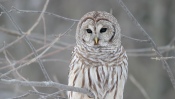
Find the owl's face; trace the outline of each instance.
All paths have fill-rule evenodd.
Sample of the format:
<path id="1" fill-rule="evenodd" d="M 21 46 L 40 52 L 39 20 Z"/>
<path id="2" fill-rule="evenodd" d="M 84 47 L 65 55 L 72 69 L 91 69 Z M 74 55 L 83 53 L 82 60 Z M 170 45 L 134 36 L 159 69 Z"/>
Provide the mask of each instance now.
<path id="1" fill-rule="evenodd" d="M 106 12 L 96 11 L 92 11 L 94 12 L 90 12 L 84 15 L 80 21 L 77 28 L 77 44 L 82 44 L 87 46 L 96 48 L 97 47 L 102 47 L 115 46 L 119 46 L 120 44 L 120 28 L 118 24 L 116 19 L 110 14 Z"/>

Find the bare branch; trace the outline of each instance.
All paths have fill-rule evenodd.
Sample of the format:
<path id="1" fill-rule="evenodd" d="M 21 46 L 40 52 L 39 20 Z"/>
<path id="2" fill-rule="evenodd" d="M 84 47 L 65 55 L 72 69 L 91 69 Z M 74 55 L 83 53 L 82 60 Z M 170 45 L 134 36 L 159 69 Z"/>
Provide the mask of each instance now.
<path id="1" fill-rule="evenodd" d="M 26 33 L 27 34 L 31 34 L 31 33 L 36 26 L 38 25 L 44 14 L 44 12 L 45 12 L 49 2 L 49 0 L 46 0 L 46 2 L 41 13 L 36 21 L 32 26 Z"/>
<path id="2" fill-rule="evenodd" d="M 171 59 L 175 59 L 175 56 L 172 56 L 168 57 L 153 57 L 150 59 L 159 60 L 166 60 Z"/>
<path id="3" fill-rule="evenodd" d="M 46 29 L 46 24 L 44 14 L 42 17 L 43 26 L 44 32 L 44 46 L 46 43 L 46 37 L 47 39 L 46 34 L 47 34 Z"/>
<path id="4" fill-rule="evenodd" d="M 147 43 L 151 42 L 148 40 L 143 40 L 137 39 L 130 37 L 126 36 L 122 34 L 121 36 L 124 38 L 125 38 L 139 42 Z"/>
<path id="5" fill-rule="evenodd" d="M 43 98 L 38 98 L 41 99 L 49 99 L 47 98 L 51 99 L 49 98 L 54 98 L 58 97 L 58 94 L 61 94 L 62 91 L 66 91 L 64 90 L 63 90 L 50 94 L 47 95 L 42 97 Z M 58 98 L 64 99 L 66 98 L 62 98 L 60 97 Z"/>
<path id="6" fill-rule="evenodd" d="M 129 75 L 129 78 L 134 85 L 139 89 L 145 98 L 146 99 L 150 99 L 150 98 L 145 90 L 139 82 L 135 79 L 133 75 Z"/>
<path id="7" fill-rule="evenodd" d="M 38 95 L 43 96 L 48 95 L 46 93 L 42 93 L 37 91 L 33 91 L 29 90 L 28 92 L 22 95 L 16 97 L 10 98 L 7 99 L 23 99 L 29 96 L 30 95 L 35 94 L 33 95 Z"/>
<path id="8" fill-rule="evenodd" d="M 19 41 L 20 40 L 26 36 L 26 34 L 23 35 L 14 41 L 10 43 L 4 47 L 0 49 L 0 53 L 1 52 L 6 49 L 8 48 Z"/>

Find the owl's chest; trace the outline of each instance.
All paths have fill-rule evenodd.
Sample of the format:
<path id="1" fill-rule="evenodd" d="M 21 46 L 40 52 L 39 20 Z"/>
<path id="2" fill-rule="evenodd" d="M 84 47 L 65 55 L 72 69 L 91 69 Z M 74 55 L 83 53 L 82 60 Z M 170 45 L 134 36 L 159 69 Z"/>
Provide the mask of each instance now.
<path id="1" fill-rule="evenodd" d="M 117 80 L 117 75 L 120 75 L 122 70 L 122 69 L 119 65 L 118 67 L 116 62 L 111 62 L 105 61 L 98 59 L 100 60 L 95 60 L 95 61 L 79 59 L 77 58 L 78 59 L 74 61 L 78 61 L 74 64 L 75 71 L 77 71 L 77 74 L 84 75 L 81 80 L 81 76 L 79 79 L 86 84 L 83 85 L 87 86 L 91 86 L 94 90 L 98 90 L 98 89 L 102 90 L 103 89 L 105 90 L 111 88 L 113 84 L 115 84 Z"/>
<path id="2" fill-rule="evenodd" d="M 98 96 L 103 97 L 105 96 L 102 96 L 109 92 L 112 92 L 112 90 L 116 90 L 115 87 L 116 89 L 119 83 L 120 85 L 120 82 L 124 82 L 127 78 L 127 62 L 126 60 L 120 61 L 115 60 L 112 62 L 107 62 L 102 60 L 98 61 L 85 60 L 79 57 L 75 56 L 74 57 L 71 62 L 70 68 L 69 81 L 69 85 L 73 86 L 78 87 L 86 88 L 90 90 L 95 94 L 98 94 Z M 123 84 L 125 83 L 122 83 L 122 84 L 120 89 L 123 90 Z"/>
<path id="3" fill-rule="evenodd" d="M 99 95 L 97 96 L 103 97 L 103 95 L 104 95 L 108 92 L 113 90 L 116 85 L 119 82 L 123 79 L 125 79 L 122 75 L 122 68 L 117 66 L 115 67 L 99 66 L 95 67 L 85 67 L 81 69 L 81 67 L 78 74 L 81 75 L 83 75 L 83 77 L 80 76 L 76 79 L 79 79 L 79 83 L 82 83 L 83 86 L 80 86 L 88 89 L 89 89 L 94 93 Z"/>
<path id="4" fill-rule="evenodd" d="M 86 83 L 82 85 L 93 86 L 98 86 L 98 88 L 104 89 L 108 89 L 112 87 L 117 81 L 120 76 L 121 79 L 121 75 L 123 72 L 124 74 L 123 69 L 127 69 L 127 68 L 124 63 L 124 61 L 120 61 L 120 59 L 112 59 L 112 62 L 111 59 L 99 58 L 93 58 L 91 59 L 90 57 L 87 59 L 80 57 L 75 56 L 73 60 L 72 59 L 73 66 L 70 66 L 74 68 L 73 72 L 77 72 L 77 75 L 83 75 L 83 77 L 78 78 L 84 83 Z M 127 72 L 126 70 L 125 72 Z M 94 89 L 96 89 L 95 87 Z"/>
<path id="5" fill-rule="evenodd" d="M 118 67 L 112 67 L 102 66 L 99 66 L 95 67 L 90 67 L 88 68 L 89 72 L 89 75 L 92 81 L 91 83 L 95 85 L 98 88 L 102 90 L 106 90 L 112 87 L 117 80 L 117 73 L 119 72 Z"/>

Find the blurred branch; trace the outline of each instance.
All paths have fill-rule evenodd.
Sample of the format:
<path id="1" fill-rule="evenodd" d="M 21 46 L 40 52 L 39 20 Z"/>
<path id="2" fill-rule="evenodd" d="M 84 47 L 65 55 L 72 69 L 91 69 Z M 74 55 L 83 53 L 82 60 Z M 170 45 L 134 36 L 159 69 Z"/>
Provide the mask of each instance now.
<path id="1" fill-rule="evenodd" d="M 63 98 L 57 95 L 60 94 L 61 94 L 62 91 L 66 91 L 64 90 L 63 90 L 50 94 L 47 95 L 42 97 L 43 98 L 38 98 L 41 99 L 47 99 L 54 98 L 58 97 L 58 99 L 65 99 L 67 98 Z"/>
<path id="2" fill-rule="evenodd" d="M 19 32 L 21 35 L 24 35 L 24 34 L 21 29 L 14 20 L 10 14 L 2 4 L 0 4 L 0 8 L 5 12 L 3 13 L 7 13 L 6 14 L 15 27 Z M 50 78 L 47 73 L 42 62 L 41 62 L 39 58 L 37 59 L 41 69 L 46 79 L 46 80 L 50 80 Z M 35 56 L 38 56 L 38 54 L 35 49 L 31 42 L 30 41 L 25 35 L 24 37 L 24 38 L 26 42 L 34 53 Z M 47 0 L 45 4 L 46 6 L 47 4 Z"/>
<path id="3" fill-rule="evenodd" d="M 146 57 L 156 56 L 157 55 L 154 50 L 155 49 L 149 48 L 142 48 L 140 49 L 130 49 L 126 50 L 128 56 L 132 56 L 132 57 L 136 56 L 137 57 L 141 56 Z M 175 47 L 170 45 L 169 43 L 169 45 L 158 47 L 159 50 L 161 54 L 163 54 L 167 52 L 169 52 L 175 50 Z"/>
<path id="4" fill-rule="evenodd" d="M 15 97 L 9 99 L 23 99 L 28 96 L 33 94 L 43 96 L 48 95 L 45 93 L 43 93 L 29 90 L 28 92 L 22 95 Z"/>
<path id="5" fill-rule="evenodd" d="M 50 45 L 50 46 L 46 48 L 43 52 L 34 58 L 22 65 L 18 66 L 18 67 L 7 72 L 1 75 L 0 78 L 2 78 L 2 77 L 7 75 L 14 71 L 19 69 L 32 63 L 35 61 L 48 51 L 51 47 L 59 38 L 58 36 Z"/>
<path id="6" fill-rule="evenodd" d="M 6 66 L 5 66 L 1 68 L 0 69 L 2 69 L 6 67 L 13 66 L 18 64 L 23 63 L 23 61 L 30 57 L 35 53 L 33 52 L 29 54 L 23 58 L 17 61 L 13 62 L 13 64 Z M 36 50 L 38 52 L 48 47 L 50 45 L 48 44 Z M 28 59 L 28 61 L 29 61 L 29 60 Z"/>
<path id="7" fill-rule="evenodd" d="M 170 56 L 172 57 L 153 57 L 150 59 L 159 60 L 166 60 L 171 59 L 175 59 L 175 56 Z"/>
<path id="8" fill-rule="evenodd" d="M 40 13 L 38 14 L 42 13 L 42 11 L 38 11 L 26 10 L 21 10 L 13 6 L 12 6 L 11 10 L 7 11 L 10 13 L 14 11 L 14 12 L 21 13 Z M 78 22 L 79 20 L 69 18 L 58 15 L 50 12 L 44 12 L 44 14 L 53 16 L 59 18 L 69 21 Z M 1 16 L 5 13 L 3 12 L 1 12 L 0 15 Z"/>
<path id="9" fill-rule="evenodd" d="M 46 0 L 46 2 L 41 13 L 36 21 L 32 26 L 29 30 L 28 28 L 28 32 L 27 30 L 26 34 L 31 34 L 31 33 L 36 26 L 38 25 L 44 14 L 44 12 L 45 12 L 49 2 L 49 0 Z"/>
<path id="10" fill-rule="evenodd" d="M 26 61 L 26 62 L 30 60 L 25 60 L 30 57 L 35 53 L 33 52 L 31 53 L 27 55 L 23 58 L 17 61 L 14 60 L 13 64 L 1 67 L 0 69 L 4 69 L 10 67 L 8 66 L 12 66 L 23 63 Z M 58 53 L 67 49 L 74 46 L 75 45 L 71 45 L 66 47 L 65 47 L 57 50 L 49 53 L 42 56 L 40 57 L 42 58 L 50 56 L 56 53 Z M 38 52 L 48 47 L 50 44 L 48 44 L 36 50 Z M 42 63 L 43 62 L 48 60 L 49 61 L 48 59 L 44 60 L 46 59 L 41 59 Z M 55 61 L 57 60 L 52 60 L 51 58 L 51 61 Z M 61 59 L 60 61 L 62 61 Z M 3 62 L 5 62 L 4 60 Z M 65 60 L 64 62 L 66 62 Z M 2 59 L 1 58 L 1 60 L 2 60 Z M 58 59 L 58 61 L 59 61 L 59 60 Z"/>
<path id="11" fill-rule="evenodd" d="M 133 38 L 122 34 L 121 36 L 124 38 L 125 38 L 139 42 L 143 42 L 148 43 L 151 41 L 147 40 L 142 40 Z"/>
<path id="12" fill-rule="evenodd" d="M 1 79 L 0 78 L 0 82 L 6 84 L 12 85 L 27 86 L 32 86 L 30 85 L 37 87 L 50 87 L 57 88 L 68 91 L 72 91 L 81 93 L 86 94 L 91 97 L 94 97 L 93 93 L 92 93 L 88 90 L 83 88 L 73 87 L 74 86 L 69 86 L 62 84 L 49 81 L 51 82 L 49 82 L 43 81 L 45 82 L 41 82 L 29 81 L 31 82 L 22 81 L 14 79 L 11 80 Z"/>
<path id="13" fill-rule="evenodd" d="M 0 70 L 4 69 L 9 68 L 12 66 L 19 64 L 23 64 L 29 61 L 30 60 L 11 60 L 12 64 L 11 64 L 4 66 L 1 67 Z M 42 59 L 41 57 L 41 61 L 44 62 L 63 62 L 67 64 L 70 62 L 70 61 L 62 59 L 56 59 L 58 58 L 54 59 Z M 0 62 L 0 64 L 4 64 L 8 63 L 6 59 L 1 59 Z M 37 62 L 36 60 L 35 62 Z"/>
<path id="14" fill-rule="evenodd" d="M 145 98 L 146 99 L 150 99 L 150 98 L 145 90 L 139 82 L 135 79 L 133 75 L 129 75 L 129 78 L 134 85 L 139 89 Z"/>
<path id="15" fill-rule="evenodd" d="M 22 80 L 27 81 L 29 81 L 25 78 L 16 70 L 15 72 L 17 76 L 21 78 Z M 5 56 L 6 59 L 11 66 L 12 63 L 8 57 L 6 53 L 6 50 L 3 51 L 3 52 Z M 35 87 L 31 86 L 34 91 L 38 91 L 37 90 Z M 12 64 L 11 68 L 12 66 L 12 69 L 16 69 Z M 5 47 L 5 44 L 4 45 Z M 15 74 L 14 75 L 15 77 Z"/>
<path id="16" fill-rule="evenodd" d="M 11 30 L 4 28 L 0 27 L 0 31 L 1 31 L 8 34 L 15 36 L 21 36 L 17 31 Z"/>
<path id="17" fill-rule="evenodd" d="M 72 27 L 74 26 L 75 22 L 73 24 L 66 32 L 62 34 L 57 36 L 53 41 L 54 42 L 51 42 L 47 48 L 39 55 L 38 55 L 29 61 L 21 65 L 14 69 L 10 70 L 7 72 L 1 75 L 0 78 L 1 78 L 9 74 L 14 71 L 19 69 L 30 64 L 34 62 L 42 56 L 44 55 L 42 54 L 45 54 L 54 44 L 55 43 L 60 39 L 60 37 L 64 35 L 71 30 Z M 40 59 L 40 61 L 41 61 L 41 60 Z"/>
<path id="18" fill-rule="evenodd" d="M 52 39 L 48 39 L 44 37 L 44 40 L 42 36 L 44 35 L 34 35 L 39 33 L 33 33 L 29 35 L 26 35 L 28 38 L 29 39 L 34 42 L 41 44 L 45 44 L 44 43 L 43 41 L 50 42 L 52 41 Z M 12 30 L 0 27 L 0 32 L 1 30 L 3 34 L 4 33 L 14 36 L 22 36 L 16 31 Z M 60 41 L 58 43 L 65 46 L 69 45 L 70 44 Z M 60 46 L 55 46 L 54 44 L 53 48 L 60 48 Z"/>
<path id="19" fill-rule="evenodd" d="M 29 90 L 28 92 L 22 95 L 15 97 L 9 99 L 23 99 L 29 96 L 30 95 L 34 95 L 32 94 L 37 95 L 43 96 L 38 99 L 46 99 L 50 98 L 54 98 L 58 99 L 56 98 L 61 99 L 66 99 L 61 97 L 57 95 L 60 93 L 58 92 L 62 92 L 61 91 L 51 94 L 43 93 Z"/>
<path id="20" fill-rule="evenodd" d="M 163 57 L 160 52 L 158 48 L 157 47 L 157 46 L 150 36 L 148 34 L 142 27 L 135 18 L 132 14 L 128 9 L 125 4 L 124 4 L 122 0 L 117 0 L 120 5 L 127 14 L 132 21 L 132 22 L 136 24 L 136 25 L 146 37 L 152 46 L 156 53 L 159 57 Z M 172 84 L 175 90 L 175 79 L 173 74 L 167 62 L 165 61 L 167 60 L 161 60 L 161 61 L 163 64 L 167 72 Z"/>
<path id="21" fill-rule="evenodd" d="M 47 36 L 46 33 L 47 35 L 46 28 L 46 24 L 44 14 L 42 17 L 43 26 L 44 34 L 44 46 L 46 44 L 46 40 Z"/>
<path id="22" fill-rule="evenodd" d="M 14 44 L 18 42 L 20 41 L 18 40 L 20 40 L 26 36 L 26 34 L 23 34 L 23 35 L 15 40 L 4 47 L 0 49 L 0 53 L 1 52 L 4 50 L 8 48 Z"/>

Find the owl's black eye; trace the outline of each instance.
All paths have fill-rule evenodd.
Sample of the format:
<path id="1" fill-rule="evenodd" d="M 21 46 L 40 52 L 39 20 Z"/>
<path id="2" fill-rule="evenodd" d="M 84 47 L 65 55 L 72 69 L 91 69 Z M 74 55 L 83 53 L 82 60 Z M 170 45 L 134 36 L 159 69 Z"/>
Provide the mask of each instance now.
<path id="1" fill-rule="evenodd" d="M 106 32 L 107 28 L 101 28 L 100 33 L 102 33 Z"/>
<path id="2" fill-rule="evenodd" d="M 87 33 L 91 33 L 93 32 L 89 29 L 86 29 Z"/>

